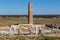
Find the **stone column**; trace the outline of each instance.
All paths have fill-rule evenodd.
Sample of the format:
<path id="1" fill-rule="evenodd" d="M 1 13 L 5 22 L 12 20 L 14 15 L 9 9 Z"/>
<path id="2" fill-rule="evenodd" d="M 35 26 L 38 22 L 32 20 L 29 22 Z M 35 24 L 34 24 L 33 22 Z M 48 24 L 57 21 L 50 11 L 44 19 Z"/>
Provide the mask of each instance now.
<path id="1" fill-rule="evenodd" d="M 32 7 L 32 3 L 28 3 L 28 24 L 33 24 L 33 18 Z"/>

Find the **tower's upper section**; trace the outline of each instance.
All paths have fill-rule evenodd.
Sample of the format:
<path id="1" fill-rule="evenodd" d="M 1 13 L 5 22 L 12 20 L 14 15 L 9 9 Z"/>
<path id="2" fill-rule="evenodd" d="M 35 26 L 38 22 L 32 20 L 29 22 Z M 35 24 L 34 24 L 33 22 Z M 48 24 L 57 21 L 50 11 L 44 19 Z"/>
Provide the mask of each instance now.
<path id="1" fill-rule="evenodd" d="M 28 3 L 28 12 L 32 12 L 32 3 Z"/>

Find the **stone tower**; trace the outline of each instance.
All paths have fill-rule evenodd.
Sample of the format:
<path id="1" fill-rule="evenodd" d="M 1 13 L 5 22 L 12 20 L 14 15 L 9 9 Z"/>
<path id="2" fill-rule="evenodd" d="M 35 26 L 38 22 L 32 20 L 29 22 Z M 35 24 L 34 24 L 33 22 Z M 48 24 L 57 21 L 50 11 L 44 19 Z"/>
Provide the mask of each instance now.
<path id="1" fill-rule="evenodd" d="M 33 24 L 33 18 L 32 7 L 32 3 L 28 3 L 28 24 Z"/>

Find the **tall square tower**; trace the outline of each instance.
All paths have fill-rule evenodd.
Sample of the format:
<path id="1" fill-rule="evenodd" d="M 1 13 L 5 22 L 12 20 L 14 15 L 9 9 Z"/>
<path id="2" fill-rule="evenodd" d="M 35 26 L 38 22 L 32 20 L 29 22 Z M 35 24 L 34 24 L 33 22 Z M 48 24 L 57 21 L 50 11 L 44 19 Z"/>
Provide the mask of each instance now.
<path id="1" fill-rule="evenodd" d="M 32 3 L 28 3 L 28 24 L 33 24 L 33 18 L 32 7 Z"/>

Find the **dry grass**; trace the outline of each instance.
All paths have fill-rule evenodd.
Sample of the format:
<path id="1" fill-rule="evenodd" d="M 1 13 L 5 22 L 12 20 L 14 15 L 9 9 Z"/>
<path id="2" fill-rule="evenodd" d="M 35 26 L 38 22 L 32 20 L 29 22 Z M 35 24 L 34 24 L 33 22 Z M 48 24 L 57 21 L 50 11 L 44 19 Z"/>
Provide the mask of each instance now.
<path id="1" fill-rule="evenodd" d="M 0 17 L 0 26 L 4 26 L 14 24 L 27 24 L 28 22 L 28 18 L 20 17 L 16 18 L 18 17 L 4 17 L 6 18 Z M 58 24 L 59 26 L 60 22 L 60 19 L 58 18 L 34 18 L 33 22 L 34 20 L 34 24 Z"/>

